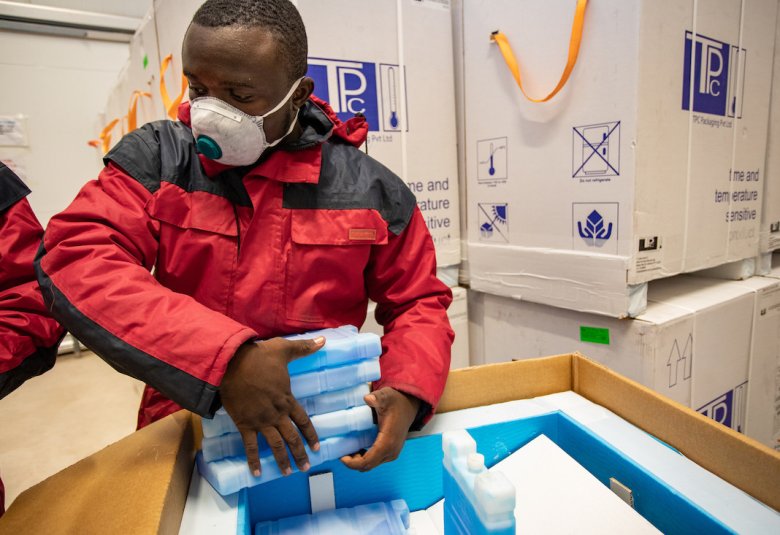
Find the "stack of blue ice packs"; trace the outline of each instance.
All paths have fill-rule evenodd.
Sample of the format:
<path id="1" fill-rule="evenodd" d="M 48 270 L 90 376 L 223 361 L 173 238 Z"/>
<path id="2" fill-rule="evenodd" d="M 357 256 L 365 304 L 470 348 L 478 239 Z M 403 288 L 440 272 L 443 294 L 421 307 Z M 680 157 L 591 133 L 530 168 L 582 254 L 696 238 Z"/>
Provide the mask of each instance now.
<path id="1" fill-rule="evenodd" d="M 371 408 L 365 405 L 363 398 L 369 391 L 368 382 L 377 380 L 380 376 L 379 356 L 382 350 L 379 336 L 371 333 L 358 333 L 357 327 L 349 326 L 327 329 L 286 337 L 290 339 L 309 339 L 323 336 L 326 340 L 324 347 L 311 355 L 292 361 L 288 366 L 292 393 L 310 416 L 320 440 L 320 449 L 314 453 L 306 446 L 309 462 L 312 467 L 368 447 L 372 444 L 377 434 Z M 213 419 L 202 419 L 203 433 L 202 451 L 197 454 L 197 463 L 200 474 L 222 495 L 232 494 L 243 488 L 257 485 L 283 476 L 263 435 L 257 435 L 260 453 L 261 477 L 254 477 L 249 470 L 241 437 L 234 423 L 223 408 L 217 411 Z M 293 463 L 292 471 L 298 470 Z"/>

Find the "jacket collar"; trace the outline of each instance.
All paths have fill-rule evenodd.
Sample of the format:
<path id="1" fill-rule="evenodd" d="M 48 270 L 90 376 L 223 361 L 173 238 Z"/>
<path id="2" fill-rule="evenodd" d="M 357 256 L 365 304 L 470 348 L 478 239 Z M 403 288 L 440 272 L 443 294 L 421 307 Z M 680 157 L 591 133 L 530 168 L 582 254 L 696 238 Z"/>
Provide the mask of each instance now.
<path id="1" fill-rule="evenodd" d="M 348 143 L 358 147 L 365 141 L 368 131 L 368 125 L 363 117 L 355 117 L 344 122 L 340 121 L 328 103 L 312 96 L 300 110 L 298 120 L 303 129 L 302 135 L 293 143 L 274 148 L 255 165 L 248 167 L 247 177 L 255 176 L 287 183 L 318 183 L 321 165 L 322 144 L 329 140 L 336 142 Z M 210 160 L 199 153 L 201 164 L 208 177 L 214 178 L 221 173 L 235 167 Z M 191 127 L 190 102 L 183 102 L 178 109 L 178 120 Z"/>

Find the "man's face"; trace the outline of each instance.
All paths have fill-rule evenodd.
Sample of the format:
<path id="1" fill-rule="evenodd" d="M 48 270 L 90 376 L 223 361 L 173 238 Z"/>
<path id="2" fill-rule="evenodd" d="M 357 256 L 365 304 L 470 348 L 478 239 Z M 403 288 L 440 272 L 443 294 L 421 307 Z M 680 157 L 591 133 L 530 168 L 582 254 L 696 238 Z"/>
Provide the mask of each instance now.
<path id="1" fill-rule="evenodd" d="M 276 42 L 272 34 L 261 28 L 243 28 L 231 27 L 211 28 L 192 24 L 186 33 L 183 45 L 183 71 L 189 82 L 189 99 L 206 96 L 216 97 L 250 115 L 262 115 L 275 107 L 286 95 L 294 81 L 289 78 Z M 264 129 L 268 140 L 273 141 L 283 136 L 290 124 L 297 104 L 298 108 L 308 96 L 306 89 L 299 87 L 291 98 L 280 109 L 264 119 Z"/>

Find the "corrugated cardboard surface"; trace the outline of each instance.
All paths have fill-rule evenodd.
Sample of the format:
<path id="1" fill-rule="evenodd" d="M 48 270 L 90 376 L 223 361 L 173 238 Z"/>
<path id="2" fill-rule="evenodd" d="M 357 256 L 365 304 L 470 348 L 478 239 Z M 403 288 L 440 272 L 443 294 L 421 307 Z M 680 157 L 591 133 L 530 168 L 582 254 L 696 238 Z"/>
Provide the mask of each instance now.
<path id="1" fill-rule="evenodd" d="M 14 502 L 0 521 L 0 533 L 17 535 L 31 533 L 66 534 L 151 533 L 178 533 L 189 483 L 194 455 L 191 419 L 189 413 L 182 411 L 147 427 L 79 462 L 22 493 Z"/>
<path id="2" fill-rule="evenodd" d="M 610 410 L 676 448 L 689 458 L 775 509 L 780 509 L 780 458 L 779 454 L 637 384 L 578 354 L 571 354 L 463 369 L 451 372 L 439 409 L 443 412 L 572 390 Z M 0 521 L 0 533 L 96 533 L 178 533 L 193 463 L 193 420 L 187 412 L 180 412 L 140 431 L 59 473 L 20 495 Z"/>
<path id="3" fill-rule="evenodd" d="M 574 380 L 573 390 L 592 401 L 609 409 L 623 418 L 674 447 L 691 460 L 775 509 L 780 511 L 780 454 L 745 436 L 658 394 L 647 388 L 628 380 L 585 358 L 578 357 L 573 360 Z"/>

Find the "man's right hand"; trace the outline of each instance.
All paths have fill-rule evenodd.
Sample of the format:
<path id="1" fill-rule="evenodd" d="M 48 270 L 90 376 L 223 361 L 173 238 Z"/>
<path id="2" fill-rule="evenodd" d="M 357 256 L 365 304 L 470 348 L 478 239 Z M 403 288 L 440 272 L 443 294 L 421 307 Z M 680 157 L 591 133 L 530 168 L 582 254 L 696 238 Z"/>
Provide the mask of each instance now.
<path id="1" fill-rule="evenodd" d="M 261 475 L 257 437 L 258 432 L 263 435 L 271 448 L 276 461 L 282 473 L 287 476 L 292 472 L 286 446 L 288 447 L 298 468 L 304 472 L 310 467 L 299 429 L 312 451 L 317 451 L 319 447 L 317 434 L 306 412 L 292 395 L 287 365 L 291 360 L 308 355 L 322 348 L 325 342 L 324 336 L 311 340 L 291 340 L 276 338 L 261 342 L 243 344 L 228 365 L 220 387 L 220 392 L 223 405 L 235 423 L 242 437 L 250 470 L 256 477 Z"/>

